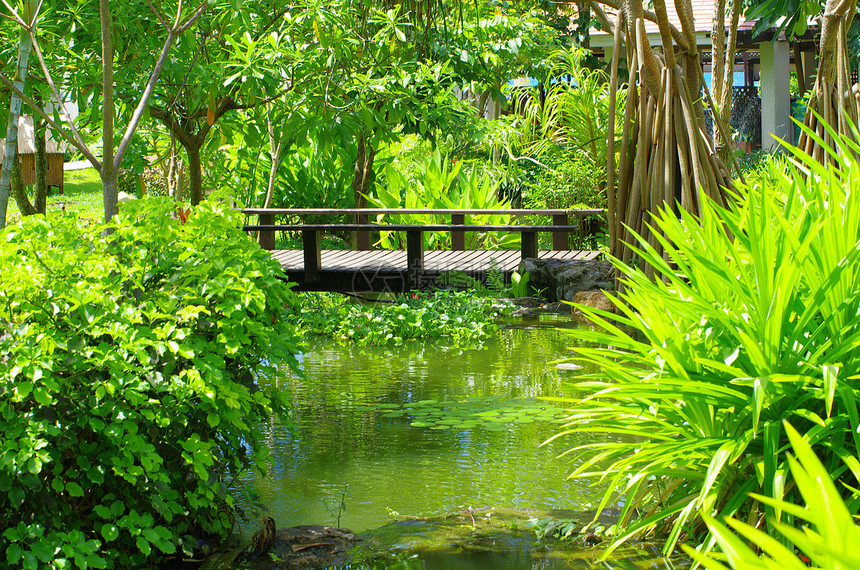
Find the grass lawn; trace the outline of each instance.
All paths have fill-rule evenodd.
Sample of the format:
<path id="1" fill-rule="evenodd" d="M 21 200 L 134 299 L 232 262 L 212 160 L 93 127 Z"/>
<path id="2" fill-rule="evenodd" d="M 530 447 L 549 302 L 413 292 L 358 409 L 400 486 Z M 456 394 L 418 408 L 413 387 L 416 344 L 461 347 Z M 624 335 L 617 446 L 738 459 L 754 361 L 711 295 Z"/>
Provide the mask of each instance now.
<path id="1" fill-rule="evenodd" d="M 100 221 L 103 217 L 103 205 L 102 186 L 98 172 L 93 167 L 83 169 L 66 171 L 64 175 L 64 195 L 59 195 L 55 187 L 50 188 L 51 193 L 47 198 L 47 214 L 63 209 L 67 211 L 76 213 L 80 217 Z M 21 214 L 14 199 L 10 197 L 8 209 L 8 222 L 13 223 L 20 218 Z M 29 197 L 32 201 L 32 193 Z"/>

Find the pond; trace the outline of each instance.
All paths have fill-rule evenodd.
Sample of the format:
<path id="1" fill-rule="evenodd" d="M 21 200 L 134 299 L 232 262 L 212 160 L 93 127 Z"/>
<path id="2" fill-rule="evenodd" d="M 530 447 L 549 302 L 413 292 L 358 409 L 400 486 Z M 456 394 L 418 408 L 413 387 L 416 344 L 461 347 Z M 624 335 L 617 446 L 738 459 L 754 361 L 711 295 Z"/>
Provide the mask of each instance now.
<path id="1" fill-rule="evenodd" d="M 416 343 L 386 348 L 361 348 L 317 340 L 300 359 L 305 377 L 290 373 L 276 382 L 294 399 L 293 430 L 274 422 L 266 428 L 272 457 L 269 474 L 249 473 L 240 483 L 267 511 L 255 511 L 251 503 L 238 502 L 255 519 L 265 514 L 274 518 L 279 528 L 307 524 L 322 524 L 349 528 L 357 532 L 377 528 L 395 519 L 492 508 L 587 511 L 599 497 L 600 491 L 581 479 L 566 479 L 575 465 L 558 455 L 583 441 L 570 436 L 541 447 L 542 442 L 559 431 L 564 408 L 547 398 L 572 395 L 577 371 L 560 370 L 553 361 L 571 356 L 569 346 L 577 342 L 577 327 L 558 316 L 546 316 L 510 325 L 481 348 L 462 348 Z M 254 532 L 254 520 L 245 532 Z"/>

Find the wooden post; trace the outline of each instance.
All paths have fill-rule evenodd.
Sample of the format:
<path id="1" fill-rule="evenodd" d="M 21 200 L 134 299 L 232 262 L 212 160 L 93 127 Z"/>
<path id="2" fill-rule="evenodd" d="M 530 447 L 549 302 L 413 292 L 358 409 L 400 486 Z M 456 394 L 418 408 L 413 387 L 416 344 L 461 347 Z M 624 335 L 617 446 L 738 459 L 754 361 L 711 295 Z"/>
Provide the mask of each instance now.
<path id="1" fill-rule="evenodd" d="M 553 249 L 557 251 L 565 251 L 570 249 L 569 246 L 568 235 L 566 230 L 554 231 L 552 235 L 553 245 Z M 569 216 L 566 212 L 562 214 L 553 214 L 553 225 L 558 226 L 564 226 L 569 225 Z"/>
<path id="2" fill-rule="evenodd" d="M 521 259 L 532 258 L 538 258 L 538 241 L 537 237 L 538 235 L 536 231 L 523 231 L 521 234 Z"/>
<path id="3" fill-rule="evenodd" d="M 407 257 L 409 281 L 411 289 L 419 289 L 424 272 L 424 254 L 423 231 L 419 229 L 407 230 Z"/>
<path id="4" fill-rule="evenodd" d="M 261 229 L 259 232 L 259 244 L 263 250 L 273 250 L 275 247 L 275 234 L 274 230 L 267 230 Z M 271 214 L 259 214 L 258 218 L 260 226 L 270 226 L 274 224 L 274 216 Z"/>
<path id="5" fill-rule="evenodd" d="M 357 249 L 360 251 L 366 251 L 371 249 L 370 230 L 358 230 L 357 235 Z M 366 213 L 359 213 L 356 217 L 358 224 L 363 225 L 369 224 L 369 215 Z"/>
<path id="6" fill-rule="evenodd" d="M 452 239 L 452 251 L 465 251 L 465 230 L 456 230 L 452 229 L 451 233 Z M 451 214 L 451 225 L 465 225 L 465 214 Z"/>
<path id="7" fill-rule="evenodd" d="M 321 258 L 321 243 L 319 237 L 319 231 L 315 230 L 302 230 L 302 236 L 304 255 L 304 277 L 305 283 L 318 283 L 320 280 Z"/>

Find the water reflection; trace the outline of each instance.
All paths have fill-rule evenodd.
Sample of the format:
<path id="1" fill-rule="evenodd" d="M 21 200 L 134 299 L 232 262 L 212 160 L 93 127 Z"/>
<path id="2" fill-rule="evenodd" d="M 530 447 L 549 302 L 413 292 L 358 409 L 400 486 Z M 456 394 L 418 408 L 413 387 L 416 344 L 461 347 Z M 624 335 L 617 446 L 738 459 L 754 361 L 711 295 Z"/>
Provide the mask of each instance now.
<path id="1" fill-rule="evenodd" d="M 546 420 L 529 421 L 527 416 L 501 426 L 482 423 L 465 430 L 434 423 L 433 427 L 415 427 L 411 409 L 402 405 L 424 401 L 455 402 L 490 396 L 514 400 L 571 394 L 570 372 L 559 372 L 551 362 L 570 355 L 567 347 L 574 342 L 576 329 L 561 332 L 554 323 L 532 322 L 502 331 L 498 339 L 477 350 L 412 343 L 392 349 L 345 347 L 318 341 L 300 360 L 306 377 L 289 374 L 277 382 L 295 401 L 293 434 L 275 422 L 267 426 L 272 466 L 267 474 L 246 473 L 240 484 L 257 491 L 279 527 L 307 524 L 338 524 L 360 531 L 385 524 L 397 513 L 404 515 L 433 515 L 461 508 L 504 507 L 555 509 L 586 509 L 596 492 L 581 481 L 565 480 L 573 466 L 555 456 L 577 443 L 571 439 L 544 447 L 538 445 L 556 432 L 558 425 Z M 391 412 L 396 406 L 403 414 L 393 418 Z"/>

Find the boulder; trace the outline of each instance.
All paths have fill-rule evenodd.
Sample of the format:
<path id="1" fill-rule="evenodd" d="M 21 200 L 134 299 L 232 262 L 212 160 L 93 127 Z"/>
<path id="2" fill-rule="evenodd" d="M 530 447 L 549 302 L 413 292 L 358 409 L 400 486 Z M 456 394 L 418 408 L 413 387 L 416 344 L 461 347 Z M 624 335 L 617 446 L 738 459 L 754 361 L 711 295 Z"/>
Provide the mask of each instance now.
<path id="1" fill-rule="evenodd" d="M 550 258 L 544 259 L 527 258 L 520 263 L 519 272 L 529 271 L 529 284 L 537 290 L 550 302 L 561 301 L 573 301 L 577 292 L 601 289 L 611 289 L 613 285 L 613 279 L 612 275 L 613 267 L 610 262 L 602 260 L 563 260 Z"/>
<path id="2" fill-rule="evenodd" d="M 603 290 L 592 290 L 588 291 L 580 291 L 575 294 L 573 302 L 582 305 L 610 312 L 615 312 L 616 307 L 606 295 Z M 572 307 L 571 312 L 575 319 L 582 324 L 591 325 L 595 325 L 576 307 Z"/>

